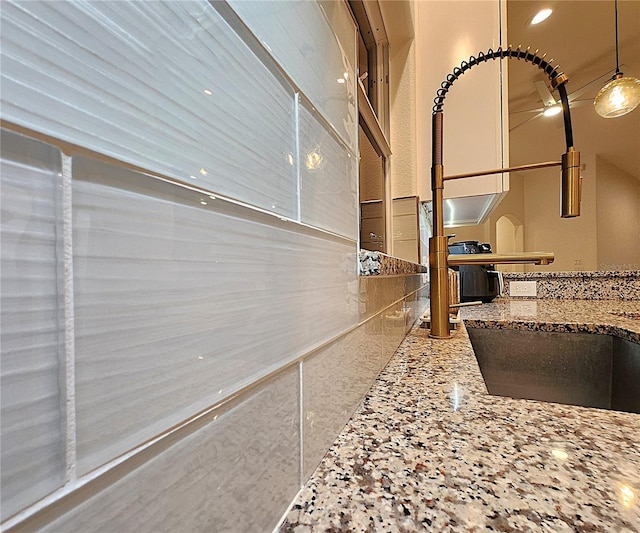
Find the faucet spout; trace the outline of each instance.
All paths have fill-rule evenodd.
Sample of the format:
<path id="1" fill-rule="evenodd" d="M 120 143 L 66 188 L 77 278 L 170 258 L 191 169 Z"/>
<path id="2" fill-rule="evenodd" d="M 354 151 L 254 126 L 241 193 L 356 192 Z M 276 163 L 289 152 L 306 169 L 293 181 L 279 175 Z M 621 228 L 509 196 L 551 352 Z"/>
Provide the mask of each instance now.
<path id="1" fill-rule="evenodd" d="M 547 265 L 554 261 L 554 254 L 549 252 L 540 252 L 516 254 L 482 254 L 448 255 L 448 241 L 444 234 L 443 207 L 443 192 L 445 180 L 472 177 L 485 174 L 546 167 L 558 165 L 562 166 L 561 217 L 574 217 L 580 214 L 581 185 L 579 152 L 574 149 L 568 98 L 565 85 L 568 81 L 568 77 L 545 59 L 546 54 L 538 57 L 537 52 L 531 53 L 529 48 L 522 50 L 519 46 L 515 51 L 510 46 L 506 49 L 489 50 L 486 54 L 481 53 L 456 67 L 441 85 L 434 100 L 432 120 L 432 161 L 431 181 L 433 209 L 433 235 L 429 240 L 430 294 L 431 337 L 438 339 L 450 339 L 449 318 L 450 298 L 448 280 L 448 265 L 529 263 Z M 479 64 L 499 58 L 521 59 L 536 66 L 545 72 L 549 78 L 554 89 L 558 90 L 562 104 L 567 150 L 560 163 L 550 162 L 509 169 L 502 169 L 450 176 L 444 176 L 442 135 L 444 100 L 453 83 L 469 69 Z"/>
<path id="2" fill-rule="evenodd" d="M 452 266 L 469 265 L 512 264 L 525 264 L 548 265 L 554 261 L 555 257 L 554 252 L 524 252 L 520 253 L 513 253 L 507 254 L 493 253 L 471 254 L 452 254 L 448 255 L 448 265 Z"/>
<path id="3" fill-rule="evenodd" d="M 561 217 L 566 218 L 575 217 L 580 215 L 580 207 L 582 187 L 580 172 L 580 153 L 571 147 L 562 157 L 562 171 L 561 194 Z"/>

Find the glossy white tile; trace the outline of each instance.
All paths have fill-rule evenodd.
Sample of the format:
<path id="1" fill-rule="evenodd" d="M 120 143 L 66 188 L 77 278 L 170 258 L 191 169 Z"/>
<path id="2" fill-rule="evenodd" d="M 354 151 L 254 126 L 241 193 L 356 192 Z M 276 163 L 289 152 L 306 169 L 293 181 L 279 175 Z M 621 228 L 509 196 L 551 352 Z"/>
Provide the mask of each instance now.
<path id="1" fill-rule="evenodd" d="M 62 293 L 63 266 L 62 261 L 61 154 L 57 149 L 16 134 L 3 131 L 1 142 L 2 155 L 0 168 L 1 192 L 1 323 L 1 393 L 0 427 L 2 520 L 61 486 L 64 481 L 66 464 L 65 417 L 63 411 L 65 397 L 64 380 L 64 301 Z"/>
<path id="2" fill-rule="evenodd" d="M 297 182 L 292 158 L 295 153 L 294 97 L 291 88 L 285 88 L 218 14 L 209 2 L 202 0 L 185 0 L 177 2 L 17 2 L 6 0 L 2 7 L 2 111 L 4 119 L 198 186 L 291 217 L 297 216 Z"/>
<path id="3" fill-rule="evenodd" d="M 410 323 L 407 328 L 407 332 L 410 330 L 411 326 L 426 310 L 428 306 L 428 295 L 426 289 L 422 289 L 405 298 L 405 305 L 410 311 Z"/>
<path id="4" fill-rule="evenodd" d="M 382 341 L 382 316 L 377 316 L 346 335 L 303 360 L 303 425 L 304 429 L 303 446 L 303 479 L 307 478 L 317 466 L 361 401 L 387 360 L 383 358 Z"/>
<path id="5" fill-rule="evenodd" d="M 354 240 L 358 239 L 358 215 L 356 183 L 357 162 L 355 157 L 325 129 L 313 112 L 301 106 L 299 114 L 300 162 L 300 199 L 301 221 L 346 236 Z"/>
<path id="6" fill-rule="evenodd" d="M 355 26 L 346 8 L 331 9 L 332 24 L 328 19 L 320 4 L 314 1 L 231 0 L 228 2 L 270 53 L 351 148 L 355 153 L 357 123 L 355 81 Z M 351 33 L 347 28 L 351 25 Z"/>
<path id="7" fill-rule="evenodd" d="M 411 308 L 407 306 L 403 300 L 391 306 L 382 312 L 383 330 L 383 349 L 385 362 L 389 360 L 404 338 L 406 334 L 411 314 Z"/>
<path id="8" fill-rule="evenodd" d="M 418 290 L 418 289 L 428 287 L 428 282 L 427 275 L 423 274 L 415 274 L 411 275 L 402 275 L 384 276 L 386 275 L 363 276 L 359 278 L 360 291 L 360 306 L 361 320 L 378 313 L 393 303 Z M 426 296 L 422 294 L 423 299 Z"/>
<path id="9" fill-rule="evenodd" d="M 370 317 L 378 313 L 396 301 L 404 297 L 405 293 L 406 276 L 363 276 L 359 278 L 360 292 L 360 304 L 361 320 Z"/>
<path id="10" fill-rule="evenodd" d="M 231 405 L 206 416 L 199 429 L 174 443 L 166 450 L 120 478 L 113 484 L 45 527 L 41 531 L 124 532 L 136 531 L 142 533 L 201 531 L 210 532 L 272 531 L 299 488 L 299 378 L 297 366 L 293 366 L 243 398 L 233 401 Z M 83 498 L 81 489 L 78 500 Z"/>
<path id="11" fill-rule="evenodd" d="M 83 158 L 73 158 L 75 308 L 78 464 L 80 472 L 88 471 L 228 395 L 357 323 L 356 243 L 327 236 L 312 230 L 137 174 Z"/>
<path id="12" fill-rule="evenodd" d="M 328 22 L 336 36 L 345 56 L 349 59 L 350 63 L 356 65 L 357 49 L 357 29 L 352 16 L 346 3 L 332 0 L 317 0 Z"/>

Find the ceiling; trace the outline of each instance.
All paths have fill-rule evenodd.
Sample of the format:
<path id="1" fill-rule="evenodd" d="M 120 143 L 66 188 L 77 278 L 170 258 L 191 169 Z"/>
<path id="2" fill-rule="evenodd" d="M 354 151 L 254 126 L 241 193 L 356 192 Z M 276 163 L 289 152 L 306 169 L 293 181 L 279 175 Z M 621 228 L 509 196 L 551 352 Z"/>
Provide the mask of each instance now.
<path id="1" fill-rule="evenodd" d="M 547 54 L 547 61 L 551 56 L 570 80 L 567 86 L 570 100 L 575 99 L 571 111 L 575 147 L 584 157 L 597 154 L 640 180 L 640 107 L 624 117 L 605 119 L 596 114 L 592 102 L 599 89 L 608 81 L 615 69 L 615 20 L 613 0 L 560 0 L 552 1 L 530 0 L 507 0 L 508 40 L 515 48 L 518 44 Z M 562 116 L 544 117 L 529 111 L 544 106 L 533 82 L 548 79 L 542 71 L 525 62 L 510 60 L 509 68 L 510 166 L 549 160 L 558 160 L 565 149 Z M 618 12 L 620 61 L 621 69 L 625 75 L 640 78 L 640 0 L 619 0 Z M 543 7 L 550 7 L 555 11 L 546 21 L 534 26 L 527 24 L 533 15 Z M 552 96 L 559 98 L 555 91 Z"/>

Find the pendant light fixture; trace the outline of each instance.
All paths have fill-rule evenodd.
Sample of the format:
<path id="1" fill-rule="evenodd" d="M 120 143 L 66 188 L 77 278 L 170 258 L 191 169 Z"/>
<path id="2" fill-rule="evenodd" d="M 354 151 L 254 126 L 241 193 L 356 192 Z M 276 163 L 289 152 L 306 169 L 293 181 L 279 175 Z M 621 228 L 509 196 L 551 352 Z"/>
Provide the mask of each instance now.
<path id="1" fill-rule="evenodd" d="M 633 77 L 625 77 L 619 68 L 618 31 L 618 0 L 615 0 L 615 28 L 616 50 L 616 69 L 615 73 L 611 79 L 597 94 L 594 101 L 594 106 L 597 113 L 604 118 L 615 118 L 626 114 L 634 110 L 640 103 L 640 80 Z"/>

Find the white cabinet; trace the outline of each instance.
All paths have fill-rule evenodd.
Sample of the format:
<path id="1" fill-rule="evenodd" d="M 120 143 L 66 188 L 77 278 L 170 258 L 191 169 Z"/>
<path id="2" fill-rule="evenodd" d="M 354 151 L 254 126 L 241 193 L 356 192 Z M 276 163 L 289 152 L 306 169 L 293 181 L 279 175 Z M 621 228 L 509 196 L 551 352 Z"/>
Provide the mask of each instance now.
<path id="1" fill-rule="evenodd" d="M 446 2 L 416 2 L 417 82 L 417 126 L 418 194 L 422 202 L 431 200 L 430 179 L 431 157 L 431 121 L 433 100 L 440 85 L 453 70 L 472 55 L 506 45 L 506 4 L 497 0 Z M 507 60 L 496 60 L 473 67 L 457 80 L 445 98 L 443 138 L 445 175 L 449 175 L 508 166 Z M 494 205 L 509 188 L 508 174 L 485 176 L 446 182 L 444 193 L 446 199 L 465 198 L 464 202 L 453 201 L 445 203 L 453 210 L 454 224 L 456 213 L 463 212 L 462 205 L 456 210 L 456 204 L 464 203 L 465 219 L 481 218 Z"/>

